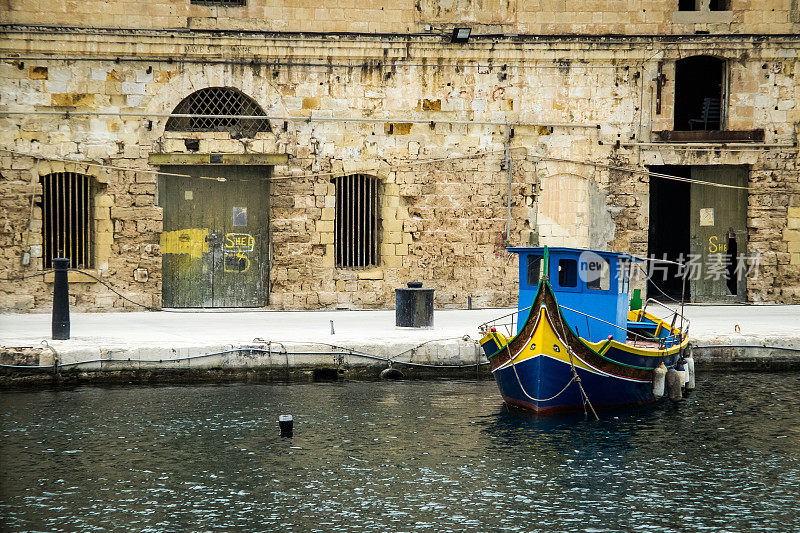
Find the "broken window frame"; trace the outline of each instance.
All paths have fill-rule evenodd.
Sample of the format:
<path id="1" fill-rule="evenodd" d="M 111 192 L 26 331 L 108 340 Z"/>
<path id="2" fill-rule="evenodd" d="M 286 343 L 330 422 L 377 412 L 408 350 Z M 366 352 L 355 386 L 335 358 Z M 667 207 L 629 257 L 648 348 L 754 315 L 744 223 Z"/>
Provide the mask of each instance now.
<path id="1" fill-rule="evenodd" d="M 351 174 L 332 178 L 335 188 L 335 207 L 334 234 L 335 266 L 341 269 L 362 269 L 380 266 L 379 246 L 380 242 L 380 181 L 377 177 L 365 174 Z"/>
<path id="2" fill-rule="evenodd" d="M 691 128 L 680 129 L 676 123 L 675 116 L 678 103 L 678 97 L 677 92 L 680 86 L 691 83 L 690 81 L 678 79 L 678 67 L 680 62 L 702 57 L 708 57 L 720 62 L 720 97 L 719 122 L 717 130 L 707 129 L 693 130 L 696 131 L 726 131 L 727 125 L 730 79 L 730 62 L 724 58 L 706 54 L 699 54 L 683 58 L 675 62 L 675 76 L 673 96 L 673 131 L 692 131 Z"/>
<path id="3" fill-rule="evenodd" d="M 68 257 L 70 268 L 94 268 L 94 202 L 95 186 L 90 176 L 73 172 L 57 172 L 39 177 L 43 188 L 40 206 L 42 211 L 42 257 L 44 270 L 53 268 L 52 258 L 57 257 Z"/>

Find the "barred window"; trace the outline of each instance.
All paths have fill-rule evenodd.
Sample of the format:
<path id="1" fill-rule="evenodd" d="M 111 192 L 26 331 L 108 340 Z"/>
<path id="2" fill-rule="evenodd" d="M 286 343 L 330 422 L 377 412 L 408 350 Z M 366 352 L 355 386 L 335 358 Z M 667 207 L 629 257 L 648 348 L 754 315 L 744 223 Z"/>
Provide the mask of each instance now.
<path id="1" fill-rule="evenodd" d="M 191 0 L 189 3 L 199 5 L 206 5 L 229 6 L 246 6 L 246 0 Z"/>
<path id="2" fill-rule="evenodd" d="M 43 187 L 42 208 L 42 226 L 43 264 L 44 268 L 52 268 L 52 257 L 69 257 L 71 268 L 94 268 L 93 217 L 93 192 L 92 179 L 88 176 L 71 172 L 60 172 L 42 176 L 41 181 Z"/>
<path id="3" fill-rule="evenodd" d="M 210 87 L 194 92 L 180 102 L 173 111 L 173 114 L 208 115 L 222 115 L 215 117 L 170 117 L 166 124 L 166 131 L 221 132 L 229 132 L 232 137 L 252 137 L 258 132 L 271 132 L 269 121 L 265 119 L 238 117 L 257 117 L 266 116 L 262 109 L 253 99 L 236 89 L 227 87 Z"/>
<path id="4" fill-rule="evenodd" d="M 361 268 L 379 265 L 378 246 L 379 245 L 378 228 L 379 215 L 378 188 L 378 179 L 372 176 L 357 174 L 334 178 L 336 203 L 335 220 L 335 244 L 336 266 L 342 268 Z"/>

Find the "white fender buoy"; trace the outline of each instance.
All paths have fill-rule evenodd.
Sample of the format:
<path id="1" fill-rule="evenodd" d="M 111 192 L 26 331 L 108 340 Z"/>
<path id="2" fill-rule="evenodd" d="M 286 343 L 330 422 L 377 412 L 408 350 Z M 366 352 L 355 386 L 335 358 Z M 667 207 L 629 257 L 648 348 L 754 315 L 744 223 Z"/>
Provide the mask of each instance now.
<path id="1" fill-rule="evenodd" d="M 670 400 L 674 402 L 682 401 L 682 386 L 680 373 L 673 368 L 672 368 L 666 373 L 665 384 L 667 393 Z"/>
<path id="2" fill-rule="evenodd" d="M 682 366 L 683 368 L 677 370 L 680 376 L 681 380 L 681 388 L 685 387 L 688 381 L 688 371 L 686 368 L 685 362 Z"/>
<path id="3" fill-rule="evenodd" d="M 696 385 L 695 378 L 695 365 L 693 357 L 690 350 L 688 357 L 685 360 L 686 367 L 688 374 L 688 380 L 686 386 L 687 391 L 691 391 L 695 389 Z"/>
<path id="4" fill-rule="evenodd" d="M 659 398 L 663 397 L 664 393 L 665 385 L 665 377 L 667 373 L 667 369 L 663 362 L 653 370 L 653 383 L 652 390 L 654 397 Z"/>

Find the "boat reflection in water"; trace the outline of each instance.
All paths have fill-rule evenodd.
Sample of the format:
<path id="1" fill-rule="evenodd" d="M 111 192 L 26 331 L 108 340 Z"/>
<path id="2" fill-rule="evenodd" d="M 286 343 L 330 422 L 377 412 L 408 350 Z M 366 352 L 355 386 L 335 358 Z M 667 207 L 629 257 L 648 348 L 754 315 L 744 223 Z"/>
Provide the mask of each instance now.
<path id="1" fill-rule="evenodd" d="M 481 325 L 482 345 L 503 398 L 507 404 L 543 414 L 547 414 L 615 408 L 648 403 L 661 398 L 666 391 L 673 400 L 679 399 L 683 389 L 694 389 L 694 365 L 688 340 L 688 323 L 679 312 L 671 310 L 672 318 L 661 318 L 646 310 L 648 306 L 668 307 L 654 300 L 648 300 L 643 308 L 629 310 L 630 267 L 638 260 L 624 253 L 546 247 L 542 248 L 509 248 L 520 257 L 518 313 L 527 313 L 512 337 L 497 331 L 500 319 Z"/>

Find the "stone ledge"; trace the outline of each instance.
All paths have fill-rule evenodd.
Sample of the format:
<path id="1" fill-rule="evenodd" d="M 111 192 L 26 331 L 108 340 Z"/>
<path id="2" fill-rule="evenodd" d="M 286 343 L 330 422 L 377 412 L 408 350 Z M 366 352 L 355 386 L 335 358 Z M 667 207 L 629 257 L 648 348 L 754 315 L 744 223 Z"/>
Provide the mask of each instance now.
<path id="1" fill-rule="evenodd" d="M 256 166 L 285 165 L 288 163 L 288 154 L 233 154 L 227 153 L 223 154 L 199 153 L 163 153 L 161 154 L 151 154 L 148 162 L 152 165 L 248 165 Z"/>

